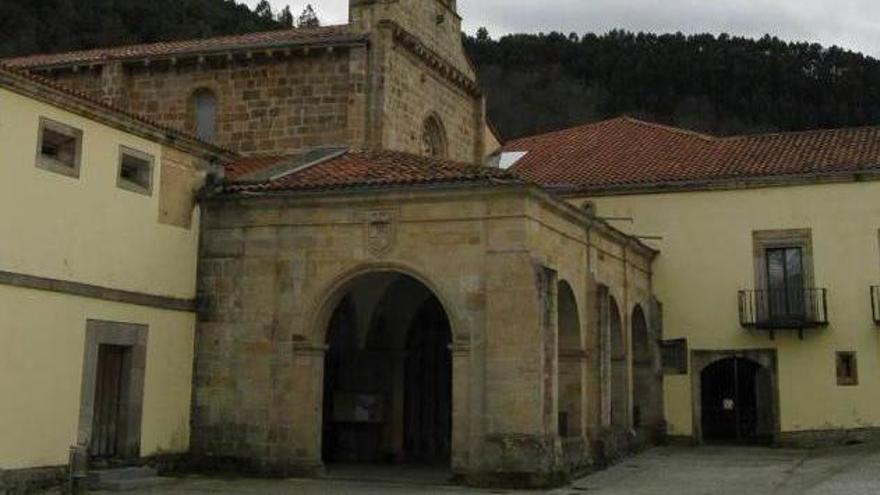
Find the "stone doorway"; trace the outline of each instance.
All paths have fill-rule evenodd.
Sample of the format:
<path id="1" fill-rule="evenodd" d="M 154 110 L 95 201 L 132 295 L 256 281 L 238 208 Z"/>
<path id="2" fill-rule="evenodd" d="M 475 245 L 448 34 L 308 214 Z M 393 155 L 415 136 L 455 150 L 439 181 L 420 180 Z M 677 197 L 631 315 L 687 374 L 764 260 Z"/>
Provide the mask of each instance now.
<path id="1" fill-rule="evenodd" d="M 773 356 L 756 351 L 753 356 L 737 353 L 710 360 L 698 359 L 703 362 L 696 369 L 698 400 L 694 403 L 699 406 L 696 425 L 702 442 L 720 443 L 770 444 L 774 441 L 778 431 L 775 369 Z"/>
<path id="2" fill-rule="evenodd" d="M 325 464 L 396 464 L 449 467 L 451 453 L 452 415 L 452 367 L 450 323 L 446 313 L 437 297 L 423 284 L 414 278 L 397 272 L 380 272 L 362 275 L 351 282 L 332 314 L 327 333 L 327 350 L 324 362 L 324 392 L 322 428 L 322 456 Z"/>
<path id="3" fill-rule="evenodd" d="M 98 350 L 98 354 L 92 434 L 89 450 L 90 455 L 97 459 L 111 459 L 126 454 L 122 441 L 127 435 L 126 409 L 122 406 L 126 396 L 130 395 L 128 379 L 131 367 L 131 347 L 105 344 L 100 344 Z"/>

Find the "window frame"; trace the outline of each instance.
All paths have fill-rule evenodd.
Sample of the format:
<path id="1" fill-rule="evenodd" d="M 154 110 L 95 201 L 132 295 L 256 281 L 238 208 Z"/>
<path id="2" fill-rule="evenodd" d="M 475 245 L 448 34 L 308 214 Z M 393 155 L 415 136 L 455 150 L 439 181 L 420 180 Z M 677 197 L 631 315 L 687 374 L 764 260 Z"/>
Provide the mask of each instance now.
<path id="1" fill-rule="evenodd" d="M 765 258 L 764 262 L 767 270 L 766 277 L 769 315 L 786 318 L 797 316 L 806 317 L 807 301 L 805 291 L 811 288 L 807 286 L 804 265 L 804 250 L 802 246 L 788 246 L 786 247 L 765 247 L 764 252 Z M 782 279 L 782 287 L 777 287 L 771 272 L 771 253 L 780 253 L 782 257 L 781 261 Z M 799 267 L 800 287 L 795 286 L 789 264 L 789 253 L 797 253 L 797 259 Z M 778 296 L 775 292 L 782 290 L 782 301 L 776 300 Z M 782 302 L 781 314 L 777 310 L 781 308 L 775 306 Z M 796 298 L 791 297 L 796 294 Z"/>
<path id="2" fill-rule="evenodd" d="M 82 161 L 83 145 L 83 136 L 84 134 L 82 130 L 55 120 L 41 116 L 39 119 L 35 164 L 37 168 L 72 178 L 77 179 L 80 177 Z M 61 134 L 74 139 L 75 143 L 74 163 L 71 167 L 56 159 L 43 155 L 44 134 L 46 130 Z"/>
<path id="3" fill-rule="evenodd" d="M 858 365 L 857 353 L 854 351 L 837 351 L 835 355 L 836 380 L 838 386 L 858 386 L 859 382 Z M 842 360 L 845 358 L 849 359 L 851 364 L 850 369 L 851 373 L 850 376 L 845 376 L 841 373 L 844 360 Z"/>
<path id="4" fill-rule="evenodd" d="M 154 181 L 155 183 L 155 159 L 153 155 L 121 144 L 119 148 L 117 170 L 117 187 L 124 190 L 148 196 L 152 196 Z M 123 159 L 127 155 L 147 162 L 149 167 L 149 184 L 146 186 L 124 178 L 122 175 Z"/>
<path id="5" fill-rule="evenodd" d="M 774 249 L 801 248 L 804 289 L 811 289 L 815 288 L 813 260 L 812 237 L 811 229 L 786 229 L 784 230 L 765 230 L 753 232 L 753 246 L 755 290 L 769 290 L 769 282 L 767 260 L 767 251 Z"/>

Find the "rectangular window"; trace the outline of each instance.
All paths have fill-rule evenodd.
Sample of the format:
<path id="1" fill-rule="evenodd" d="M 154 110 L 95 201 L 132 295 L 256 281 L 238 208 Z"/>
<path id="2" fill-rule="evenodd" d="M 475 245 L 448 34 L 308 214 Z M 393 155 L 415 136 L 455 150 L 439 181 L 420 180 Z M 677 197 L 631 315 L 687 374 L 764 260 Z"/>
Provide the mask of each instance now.
<path id="1" fill-rule="evenodd" d="M 37 167 L 71 177 L 78 178 L 80 169 L 82 140 L 82 131 L 58 122 L 41 117 L 39 126 L 37 156 Z"/>
<path id="2" fill-rule="evenodd" d="M 674 340 L 665 340 L 660 342 L 661 361 L 664 374 L 671 375 L 684 375 L 688 373 L 688 343 L 686 339 L 678 339 Z"/>
<path id="3" fill-rule="evenodd" d="M 792 318 L 803 318 L 805 314 L 805 306 L 804 299 L 806 287 L 804 277 L 802 247 L 783 247 L 781 248 L 767 248 L 766 253 L 767 281 L 767 298 L 770 317 L 783 319 Z"/>
<path id="4" fill-rule="evenodd" d="M 827 314 L 825 310 L 824 291 L 816 289 L 813 274 L 812 234 L 810 229 L 785 229 L 753 231 L 754 268 L 755 272 L 755 293 L 754 300 L 750 302 L 756 324 L 769 327 L 782 328 L 800 328 L 812 322 L 826 322 Z"/>
<path id="5" fill-rule="evenodd" d="M 119 174 L 117 183 L 120 188 L 147 195 L 151 195 L 152 191 L 153 173 L 153 157 L 148 154 L 122 146 L 120 149 L 120 155 Z"/>
<path id="6" fill-rule="evenodd" d="M 838 352 L 836 362 L 837 382 L 839 386 L 853 386 L 858 385 L 858 375 L 856 353 L 854 352 Z"/>

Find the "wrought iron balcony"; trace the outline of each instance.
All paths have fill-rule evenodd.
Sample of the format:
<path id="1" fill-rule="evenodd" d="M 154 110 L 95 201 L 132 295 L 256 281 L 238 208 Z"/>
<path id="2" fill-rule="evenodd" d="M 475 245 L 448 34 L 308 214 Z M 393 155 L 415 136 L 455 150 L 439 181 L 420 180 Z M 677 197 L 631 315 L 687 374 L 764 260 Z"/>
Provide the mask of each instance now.
<path id="1" fill-rule="evenodd" d="M 744 290 L 739 292 L 739 308 L 740 322 L 743 327 L 766 330 L 787 329 L 800 330 L 821 327 L 828 325 L 827 301 L 827 289 L 808 288 L 792 290 Z"/>
<path id="2" fill-rule="evenodd" d="M 876 324 L 880 325 L 880 286 L 872 286 L 871 289 L 871 299 L 873 319 Z"/>

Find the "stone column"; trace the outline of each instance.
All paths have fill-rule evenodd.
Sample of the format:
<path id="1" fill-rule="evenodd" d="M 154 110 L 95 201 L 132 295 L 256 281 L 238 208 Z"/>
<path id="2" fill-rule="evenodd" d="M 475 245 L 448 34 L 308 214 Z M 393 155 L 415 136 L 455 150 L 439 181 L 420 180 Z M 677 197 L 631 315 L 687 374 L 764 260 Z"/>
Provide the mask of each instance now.
<path id="1" fill-rule="evenodd" d="M 469 469 L 471 450 L 473 444 L 470 418 L 471 414 L 471 403 L 470 396 L 472 391 L 471 386 L 471 350 L 469 344 L 454 344 L 449 347 L 452 354 L 452 421 L 451 466 L 452 472 L 458 476 L 466 474 Z"/>
<path id="2" fill-rule="evenodd" d="M 272 460 L 278 464 L 287 466 L 288 474 L 298 474 L 311 476 L 323 473 L 322 446 L 324 376 L 324 358 L 328 348 L 323 345 L 316 345 L 305 343 L 294 343 L 293 348 L 292 365 L 285 373 L 287 380 L 276 380 L 275 398 L 273 405 L 278 417 L 288 418 L 278 430 L 284 433 L 273 439 L 273 451 L 279 454 Z"/>

